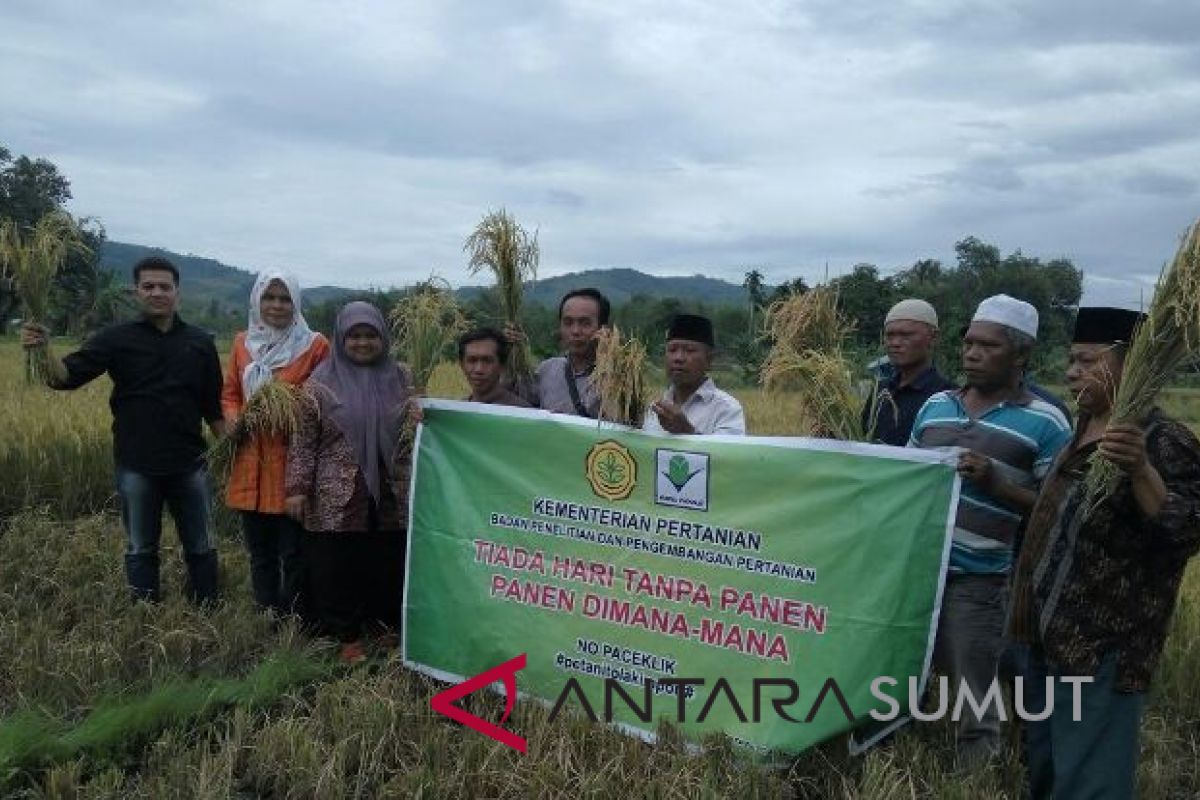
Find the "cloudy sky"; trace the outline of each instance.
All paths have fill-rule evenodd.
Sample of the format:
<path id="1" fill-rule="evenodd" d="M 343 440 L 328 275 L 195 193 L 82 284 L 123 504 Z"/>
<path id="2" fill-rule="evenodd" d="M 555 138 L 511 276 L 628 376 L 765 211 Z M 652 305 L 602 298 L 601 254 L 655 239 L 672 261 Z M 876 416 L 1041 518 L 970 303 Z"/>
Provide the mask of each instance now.
<path id="1" fill-rule="evenodd" d="M 1135 303 L 1200 207 L 1200 6 L 1189 0 L 805 0 L 674 0 L 299 2 L 5 0 L 0 12 L 0 145 L 55 161 L 73 182 L 73 212 L 101 217 L 112 238 L 206 255 L 245 267 L 288 266 L 310 284 L 391 285 L 438 273 L 464 282 L 461 242 L 484 211 L 504 204 L 541 235 L 544 274 L 625 265 L 660 274 L 710 274 L 737 280 L 752 266 L 774 281 L 839 273 L 864 260 L 891 272 L 925 256 L 953 260 L 953 242 L 971 233 L 1008 251 L 1074 259 L 1088 274 L 1085 300 Z"/>

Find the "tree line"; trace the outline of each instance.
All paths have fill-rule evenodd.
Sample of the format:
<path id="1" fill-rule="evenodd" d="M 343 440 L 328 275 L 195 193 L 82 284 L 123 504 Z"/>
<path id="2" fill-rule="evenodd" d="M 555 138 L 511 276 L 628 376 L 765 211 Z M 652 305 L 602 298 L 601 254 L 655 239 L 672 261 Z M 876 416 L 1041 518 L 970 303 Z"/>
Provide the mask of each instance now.
<path id="1" fill-rule="evenodd" d="M 87 253 L 72 252 L 56 274 L 52 289 L 50 324 L 55 331 L 79 336 L 127 316 L 135 308 L 128 289 L 128 280 L 100 267 L 98 254 L 107 234 L 99 220 L 85 217 L 77 221 Z M 22 229 L 30 230 L 48 213 L 62 210 L 71 196 L 70 183 L 52 162 L 41 158 L 34 159 L 23 155 L 14 157 L 10 150 L 0 145 L 0 220 L 14 220 Z M 7 323 L 18 312 L 19 302 L 11 276 L 0 270 L 0 332 L 7 330 Z"/>
<path id="2" fill-rule="evenodd" d="M 1057 258 L 1046 261 L 1016 251 L 1004 256 L 998 247 L 969 236 L 955 244 L 956 262 L 948 265 L 933 259 L 920 259 L 910 267 L 884 276 L 876 265 L 862 263 L 828 283 L 836 290 L 840 310 L 855 326 L 846 351 L 864 366 L 882 353 L 881 336 L 887 310 L 897 301 L 914 296 L 931 302 L 938 312 L 943 343 L 936 354 L 940 366 L 947 375 L 958 371 L 958 339 L 982 298 L 1004 292 L 1034 304 L 1040 316 L 1039 340 L 1033 367 L 1058 381 L 1082 290 L 1082 273 L 1069 259 Z M 679 312 L 703 314 L 712 318 L 721 352 L 719 363 L 748 381 L 753 380 L 770 344 L 760 331 L 771 303 L 793 292 L 807 292 L 810 288 L 802 277 L 774 287 L 765 285 L 761 271 L 753 268 L 744 274 L 745 304 L 710 306 L 700 302 L 638 295 L 614 308 L 613 321 L 622 331 L 647 343 L 652 357 L 662 357 L 658 348 L 670 319 Z M 557 308 L 538 304 L 525 306 L 523 323 L 535 354 L 544 357 L 557 352 Z M 499 297 L 491 288 L 463 302 L 467 317 L 475 324 L 500 326 L 504 320 Z M 329 332 L 342 299 L 310 307 L 305 314 L 313 326 Z M 366 299 L 388 309 L 406 290 L 365 292 L 351 299 Z"/>
<path id="3" fill-rule="evenodd" d="M 999 248 L 969 235 L 956 244 L 954 264 L 926 258 L 885 276 L 874 264 L 862 263 L 828 282 L 836 290 L 840 309 L 856 325 L 847 350 L 864 364 L 881 354 L 880 337 L 886 311 L 899 299 L 918 296 L 932 303 L 939 313 L 944 342 L 938 356 L 942 366 L 952 373 L 958 364 L 955 342 L 982 298 L 1001 292 L 1019 297 L 1037 307 L 1041 322 L 1035 367 L 1053 374 L 1060 366 L 1082 290 L 1082 272 L 1067 258 L 1044 260 L 1017 251 L 1004 255 Z M 678 312 L 702 313 L 713 319 L 724 365 L 751 380 L 770 345 L 761 337 L 762 322 L 771 303 L 791 292 L 805 292 L 810 288 L 802 277 L 768 287 L 760 269 L 748 269 L 744 277 L 745 303 L 714 306 L 695 301 L 637 295 L 614 309 L 613 322 L 627 334 L 643 339 L 655 357 L 669 319 Z M 56 333 L 80 336 L 135 312 L 126 277 L 99 267 L 99 253 L 106 234 L 98 219 L 79 219 L 90 253 L 72 256 L 55 277 L 51 324 Z M 71 197 L 70 182 L 51 161 L 16 155 L 0 145 L 0 219 L 14 219 L 31 228 L 44 213 L 62 209 Z M 369 290 L 305 307 L 305 314 L 313 328 L 329 333 L 338 308 L 349 299 L 366 299 L 387 310 L 410 289 Z M 556 307 L 527 303 L 522 320 L 535 355 L 545 356 L 557 351 Z M 245 326 L 245 312 L 223 308 L 215 301 L 186 310 L 194 322 L 224 335 Z M 461 302 L 472 324 L 500 326 L 504 318 L 499 293 L 490 288 Z M 10 279 L 0 278 L 0 320 L 6 322 L 14 315 L 17 303 Z"/>

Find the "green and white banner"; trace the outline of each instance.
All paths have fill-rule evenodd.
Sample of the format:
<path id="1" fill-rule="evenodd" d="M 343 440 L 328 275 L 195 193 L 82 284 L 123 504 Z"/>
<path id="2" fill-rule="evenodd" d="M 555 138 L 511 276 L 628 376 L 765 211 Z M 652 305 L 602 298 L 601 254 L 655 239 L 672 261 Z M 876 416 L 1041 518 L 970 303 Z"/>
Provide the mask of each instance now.
<path id="1" fill-rule="evenodd" d="M 718 730 L 749 747 L 797 753 L 864 720 L 872 709 L 888 712 L 885 694 L 907 709 L 910 679 L 922 686 L 931 656 L 959 485 L 951 454 L 801 438 L 663 436 L 541 411 L 427 399 L 415 450 L 405 596 L 404 663 L 442 679 L 460 681 L 526 652 L 528 665 L 517 677 L 521 694 L 554 703 L 575 680 L 564 706 L 582 710 L 579 693 L 599 718 L 609 707 L 614 723 L 649 739 L 664 716 L 693 738 Z M 613 690 L 614 684 L 642 707 L 649 678 L 653 712 L 648 722 Z"/>

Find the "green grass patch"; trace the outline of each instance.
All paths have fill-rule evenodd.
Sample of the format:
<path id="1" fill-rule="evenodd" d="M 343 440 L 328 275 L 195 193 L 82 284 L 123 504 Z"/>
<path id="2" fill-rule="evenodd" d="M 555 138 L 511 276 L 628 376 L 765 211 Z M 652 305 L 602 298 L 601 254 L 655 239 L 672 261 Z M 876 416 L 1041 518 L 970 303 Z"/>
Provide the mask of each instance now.
<path id="1" fill-rule="evenodd" d="M 131 697 L 124 693 L 100 698 L 93 709 L 76 724 L 33 710 L 22 710 L 0 722 L 0 784 L 9 781 L 21 771 L 43 767 L 85 755 L 95 763 L 138 749 L 165 729 L 197 724 L 232 705 L 254 710 L 275 701 L 289 688 L 323 679 L 334 672 L 336 662 L 316 659 L 303 653 L 281 652 L 270 657 L 243 678 L 213 676 L 164 684 L 144 695 Z"/>

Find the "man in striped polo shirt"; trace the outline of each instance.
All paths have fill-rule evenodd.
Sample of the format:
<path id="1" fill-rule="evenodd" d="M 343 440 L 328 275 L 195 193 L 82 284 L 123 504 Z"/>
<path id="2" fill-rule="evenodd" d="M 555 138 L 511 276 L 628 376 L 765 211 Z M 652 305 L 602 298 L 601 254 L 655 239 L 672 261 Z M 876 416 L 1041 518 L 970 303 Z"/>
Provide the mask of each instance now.
<path id="1" fill-rule="evenodd" d="M 1005 582 L 1012 563 L 1013 542 L 1036 499 L 1038 487 L 1060 449 L 1070 440 L 1070 423 L 1056 407 L 1028 392 L 1022 381 L 1037 335 L 1038 315 L 1033 305 L 1001 294 L 982 301 L 961 343 L 965 388 L 936 393 L 920 408 L 908 445 L 929 448 L 962 447 L 957 469 L 963 480 L 934 655 L 937 670 L 950 678 L 952 702 L 964 682 L 978 700 L 992 688 L 1001 647 L 1005 608 Z M 977 764 L 996 754 L 1000 747 L 998 702 L 990 702 L 979 717 L 966 705 L 959 723 L 957 749 L 960 762 Z"/>

